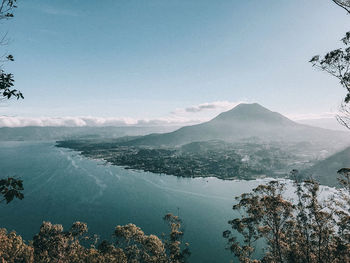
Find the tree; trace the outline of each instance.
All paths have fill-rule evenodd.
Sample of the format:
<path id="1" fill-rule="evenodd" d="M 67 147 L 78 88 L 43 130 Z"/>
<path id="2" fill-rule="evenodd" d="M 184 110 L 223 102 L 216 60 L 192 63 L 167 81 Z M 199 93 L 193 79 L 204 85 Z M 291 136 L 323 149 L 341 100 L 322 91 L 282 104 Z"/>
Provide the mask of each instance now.
<path id="1" fill-rule="evenodd" d="M 286 188 L 284 184 L 277 181 L 272 181 L 265 185 L 260 185 L 250 193 L 246 193 L 236 198 L 238 203 L 233 206 L 233 210 L 241 212 L 242 216 L 229 221 L 232 229 L 222 232 L 228 243 L 227 248 L 242 262 L 247 263 L 251 262 L 280 263 L 303 263 L 350 262 L 350 168 L 343 168 L 338 171 L 339 176 L 338 180 L 342 188 L 337 191 L 335 195 L 327 198 L 321 197 L 318 183 L 312 180 L 301 182 L 297 170 L 292 170 L 291 175 L 294 180 L 295 198 L 289 201 L 284 198 Z M 314 56 L 310 61 L 315 67 L 330 74 L 338 79 L 340 83 L 347 91 L 342 107 L 343 115 L 338 117 L 339 122 L 350 129 L 350 111 L 348 107 L 350 100 L 350 32 L 348 32 L 342 40 L 344 47 L 328 52 L 324 57 Z M 350 13 L 350 1 L 340 0 L 331 0 L 336 4 Z M 261 256 L 257 256 L 255 243 L 260 240 L 266 245 Z"/>
<path id="2" fill-rule="evenodd" d="M 19 91 L 13 88 L 14 84 L 14 77 L 12 73 L 6 73 L 2 66 L 0 66 L 0 94 L 3 99 L 9 99 L 13 97 L 18 99 L 23 98 L 23 94 Z M 0 20 L 9 19 L 15 17 L 13 12 L 15 8 L 17 8 L 16 4 L 16 0 L 1 0 L 0 11 Z M 13 55 L 9 54 L 3 54 L 0 59 L 0 62 L 14 61 Z M 7 45 L 7 34 L 5 33 L 0 41 L 0 46 Z"/>
<path id="3" fill-rule="evenodd" d="M 313 65 L 315 67 L 330 74 L 338 79 L 341 85 L 346 89 L 347 93 L 343 102 L 348 103 L 350 100 L 350 45 L 349 47 L 350 41 L 350 32 L 346 32 L 345 37 L 341 40 L 345 46 L 343 48 L 339 48 L 329 52 L 321 58 L 319 55 L 314 56 L 310 61 Z"/>
<path id="4" fill-rule="evenodd" d="M 48 222 L 44 222 L 41 226 L 38 234 L 34 236 L 33 242 L 26 244 L 19 235 L 14 232 L 8 233 L 4 229 L 0 229 L 0 262 L 14 263 L 21 262 L 32 263 L 61 262 L 70 262 L 109 263 L 113 262 L 118 263 L 184 263 L 189 253 L 187 245 L 185 249 L 181 249 L 181 244 L 180 239 L 183 235 L 179 218 L 168 213 L 163 219 L 168 223 L 170 230 L 169 239 L 163 240 L 154 235 L 146 235 L 140 228 L 133 224 L 129 224 L 122 226 L 118 225 L 115 229 L 114 234 L 115 242 L 109 242 L 105 240 L 99 243 L 97 236 L 88 236 L 88 229 L 86 224 L 81 222 L 75 222 L 68 231 L 64 231 L 62 225 L 54 225 Z"/>
<path id="5" fill-rule="evenodd" d="M 23 199 L 23 181 L 12 177 L 4 179 L 0 179 L 0 195 L 2 195 L 3 199 L 0 199 L 0 203 L 4 201 L 7 203 L 11 202 L 14 198 Z M 18 98 L 16 99 L 24 98 L 21 92 L 13 88 L 14 84 L 14 78 L 12 73 L 6 73 L 2 66 L 0 66 L 0 99 L 5 99 Z M 0 20 L 3 20 L 13 18 L 14 16 L 13 12 L 16 7 L 16 0 L 2 0 L 0 6 Z M 10 61 L 14 61 L 14 57 L 10 54 L 5 54 L 0 58 L 0 62 L 5 63 L 3 62 Z M 7 45 L 6 36 L 7 34 L 5 34 L 0 41 L 0 46 Z"/>
<path id="6" fill-rule="evenodd" d="M 277 181 L 272 181 L 265 185 L 260 185 L 250 193 L 245 193 L 235 199 L 239 202 L 232 209 L 245 214 L 240 218 L 236 218 L 228 222 L 234 232 L 227 230 L 222 235 L 228 239 L 228 248 L 235 256 L 239 258 L 240 262 L 259 262 L 252 258 L 254 254 L 256 241 L 263 238 L 266 243 L 268 248 L 265 257 L 279 262 L 283 262 L 286 239 L 285 234 L 289 226 L 289 221 L 293 207 L 292 203 L 286 201 L 281 197 L 284 189 L 284 184 Z M 237 238 L 237 232 L 243 239 L 243 246 Z"/>
<path id="7" fill-rule="evenodd" d="M 0 179 L 0 193 L 3 197 L 3 199 L 0 199 L 0 203 L 4 201 L 6 201 L 7 204 L 13 200 L 14 198 L 23 199 L 24 196 L 22 192 L 20 192 L 24 190 L 22 180 L 16 179 L 12 177 L 9 177 L 5 179 Z"/>
<path id="8" fill-rule="evenodd" d="M 183 229 L 182 231 L 181 224 L 182 222 L 180 218 L 171 214 L 166 214 L 163 219 L 168 225 L 170 229 L 169 237 L 165 241 L 165 247 L 169 258 L 171 262 L 175 263 L 179 263 L 186 262 L 188 257 L 190 256 L 189 244 L 185 242 L 183 250 L 181 247 L 181 240 L 184 234 Z"/>
<path id="9" fill-rule="evenodd" d="M 228 240 L 228 249 L 243 263 L 309 263 L 350 262 L 350 224 L 349 193 L 338 192 L 336 198 L 330 197 L 325 200 L 321 199 L 318 183 L 311 180 L 302 182 L 294 180 L 295 198 L 289 201 L 285 197 L 286 185 L 278 181 L 272 181 L 265 185 L 260 185 L 250 193 L 246 193 L 237 198 L 238 203 L 233 206 L 233 210 L 241 212 L 242 216 L 228 222 L 231 226 L 231 230 L 227 230 L 222 234 Z M 349 171 L 340 171 L 344 189 L 349 189 Z M 259 241 L 265 244 L 261 257 L 256 249 L 256 244 Z"/>
<path id="10" fill-rule="evenodd" d="M 337 117 L 338 122 L 342 125 L 349 129 L 350 129 L 350 108 L 349 104 L 350 100 L 350 31 L 345 34 L 345 35 L 341 40 L 343 44 L 343 47 L 333 50 L 329 52 L 322 57 L 319 55 L 314 56 L 310 61 L 314 67 L 328 73 L 339 80 L 340 83 L 346 91 L 346 95 L 344 101 L 340 107 L 340 113 Z M 332 0 L 336 5 L 346 10 L 349 15 L 350 13 L 350 0 Z"/>
<path id="11" fill-rule="evenodd" d="M 340 124 L 350 129 L 350 111 L 349 107 L 350 97 L 350 32 L 347 32 L 342 40 L 341 40 L 344 45 L 344 47 L 333 50 L 328 53 L 322 57 L 318 55 L 314 56 L 310 61 L 314 67 L 328 73 L 339 80 L 339 83 L 344 87 L 346 91 L 346 95 L 342 104 L 340 108 L 341 113 L 336 117 Z"/>

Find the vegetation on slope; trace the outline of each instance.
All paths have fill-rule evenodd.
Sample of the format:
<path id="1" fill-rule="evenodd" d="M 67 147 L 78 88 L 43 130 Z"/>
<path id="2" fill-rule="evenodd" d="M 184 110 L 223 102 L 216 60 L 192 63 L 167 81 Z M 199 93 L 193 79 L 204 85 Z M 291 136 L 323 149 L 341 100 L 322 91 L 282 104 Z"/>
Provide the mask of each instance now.
<path id="1" fill-rule="evenodd" d="M 291 173 L 296 177 L 295 184 L 296 191 L 294 200 L 285 198 L 286 185 L 278 181 L 272 181 L 266 185 L 260 185 L 251 192 L 243 194 L 237 198 L 238 203 L 234 205 L 233 210 L 242 212 L 242 217 L 230 220 L 231 230 L 227 230 L 222 234 L 228 240 L 227 247 L 240 261 L 245 263 L 254 262 L 295 263 L 350 262 L 350 169 L 343 169 L 339 171 L 340 175 L 339 181 L 343 188 L 333 196 L 323 197 L 318 183 L 314 181 L 299 182 L 297 178 L 297 171 Z M 257 257 L 256 245 L 258 241 L 263 241 L 264 245 L 262 257 Z"/>
<path id="2" fill-rule="evenodd" d="M 190 254 L 188 244 L 182 244 L 181 240 L 183 233 L 181 226 L 181 221 L 178 217 L 168 213 L 164 218 L 165 222 L 169 225 L 170 233 L 162 239 L 154 235 L 146 235 L 140 228 L 133 224 L 128 224 L 123 226 L 117 225 L 113 234 L 114 242 L 103 241 L 99 242 L 97 236 L 88 236 L 88 229 L 86 223 L 75 222 L 69 231 L 64 231 L 62 225 L 53 225 L 49 222 L 45 222 L 41 225 L 39 233 L 28 243 L 24 242 L 21 237 L 14 232 L 9 233 L 4 229 L 0 229 L 0 262 L 5 263 L 33 263 L 60 262 L 83 263 L 81 262 L 98 263 L 126 263 L 130 262 L 159 263 L 178 263 L 185 262 Z"/>

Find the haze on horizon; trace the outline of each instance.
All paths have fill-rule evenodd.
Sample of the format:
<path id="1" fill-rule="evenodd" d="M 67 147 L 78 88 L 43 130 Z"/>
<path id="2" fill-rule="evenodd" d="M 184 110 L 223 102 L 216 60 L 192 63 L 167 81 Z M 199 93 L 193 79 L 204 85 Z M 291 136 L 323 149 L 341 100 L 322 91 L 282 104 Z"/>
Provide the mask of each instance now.
<path id="1" fill-rule="evenodd" d="M 26 120 L 33 124 L 46 119 L 49 123 L 62 119 L 76 121 L 83 117 L 100 121 L 117 120 L 121 123 L 127 123 L 160 121 L 168 124 L 198 122 L 210 119 L 219 113 L 231 109 L 240 102 L 257 102 L 270 109 L 281 113 L 293 119 L 322 119 L 331 120 L 345 93 L 335 80 L 326 74 L 314 70 L 308 61 L 314 54 L 322 54 L 339 46 L 349 18 L 343 11 L 327 0 L 293 1 L 218 1 L 188 1 L 152 0 L 143 2 L 129 1 L 105 1 L 103 5 L 91 0 L 83 1 L 33 0 L 29 2 L 20 2 L 15 19 L 6 24 L 11 39 L 8 48 L 14 54 L 16 61 L 6 66 L 15 75 L 16 87 L 24 93 L 25 99 L 21 101 L 2 102 L 0 109 L 2 126 L 21 126 Z"/>

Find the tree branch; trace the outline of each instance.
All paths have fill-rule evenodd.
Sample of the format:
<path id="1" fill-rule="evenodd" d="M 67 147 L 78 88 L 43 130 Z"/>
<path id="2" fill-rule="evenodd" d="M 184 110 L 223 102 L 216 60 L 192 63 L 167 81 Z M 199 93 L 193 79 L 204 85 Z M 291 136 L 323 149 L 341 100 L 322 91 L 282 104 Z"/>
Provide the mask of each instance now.
<path id="1" fill-rule="evenodd" d="M 335 4 L 347 11 L 348 14 L 350 14 L 350 7 L 346 7 L 344 4 L 340 3 L 336 0 L 332 0 Z"/>

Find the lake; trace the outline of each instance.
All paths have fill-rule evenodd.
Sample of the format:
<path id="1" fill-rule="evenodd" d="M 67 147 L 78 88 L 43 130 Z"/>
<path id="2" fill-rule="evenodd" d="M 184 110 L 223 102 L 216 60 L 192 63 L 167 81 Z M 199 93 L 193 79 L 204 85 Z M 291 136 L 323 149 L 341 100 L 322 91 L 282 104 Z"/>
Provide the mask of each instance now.
<path id="1" fill-rule="evenodd" d="M 24 239 L 29 240 L 39 231 L 40 226 L 43 221 L 62 224 L 67 230 L 74 221 L 82 221 L 88 224 L 90 234 L 99 234 L 102 238 L 111 239 L 115 226 L 133 223 L 142 228 L 146 234 L 154 234 L 169 233 L 162 219 L 165 214 L 170 212 L 181 217 L 185 231 L 184 241 L 190 243 L 191 255 L 190 262 L 228 262 L 233 258 L 229 251 L 225 250 L 226 241 L 222 236 L 222 232 L 230 227 L 226 222 L 235 216 L 231 208 L 235 197 L 243 192 L 247 192 L 265 180 L 245 181 L 226 181 L 214 178 L 180 178 L 173 176 L 163 175 L 127 170 L 120 167 L 108 165 L 101 161 L 90 160 L 73 151 L 55 147 L 55 142 L 0 142 L 0 177 L 15 176 L 23 178 L 25 190 L 25 198 L 21 201 L 14 201 L 8 205 L 1 204 L 0 227 L 4 227 L 10 230 L 16 230 Z"/>

